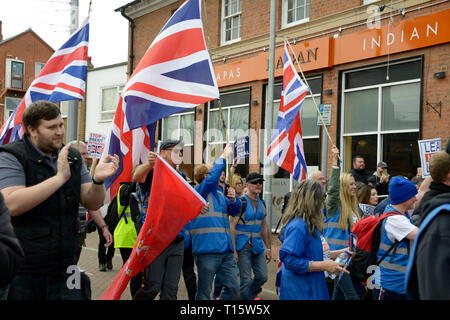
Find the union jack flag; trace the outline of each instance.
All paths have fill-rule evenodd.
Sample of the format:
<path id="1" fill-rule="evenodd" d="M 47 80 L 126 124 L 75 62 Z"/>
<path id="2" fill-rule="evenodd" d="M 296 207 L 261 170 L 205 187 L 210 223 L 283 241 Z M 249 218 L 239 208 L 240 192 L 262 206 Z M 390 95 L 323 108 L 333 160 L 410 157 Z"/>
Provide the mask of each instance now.
<path id="1" fill-rule="evenodd" d="M 121 163 L 116 174 L 105 182 L 105 186 L 109 191 L 110 199 L 117 193 L 120 181 L 131 181 L 131 171 L 134 166 L 145 161 L 154 139 L 154 131 L 157 121 L 172 114 L 185 110 L 218 98 L 219 92 L 204 37 L 201 16 L 201 0 L 187 0 L 176 11 L 153 41 L 126 84 L 117 108 L 110 133 L 107 139 L 102 157 L 115 153 L 119 156 Z"/>
<path id="2" fill-rule="evenodd" d="M 45 100 L 53 102 L 58 102 L 68 100 L 83 99 L 85 95 L 85 83 L 87 70 L 89 31 L 89 18 L 87 18 L 78 30 L 72 34 L 68 41 L 58 50 L 52 55 L 38 75 L 31 84 L 21 102 L 2 127 L 0 131 L 0 145 L 4 145 L 8 143 L 21 138 L 24 132 L 22 125 L 22 116 L 25 109 L 32 103 L 39 100 Z"/>
<path id="3" fill-rule="evenodd" d="M 277 121 L 272 139 L 267 151 L 267 155 L 275 164 L 291 173 L 294 179 L 300 181 L 306 179 L 307 175 L 307 169 L 304 152 L 300 116 L 300 110 L 303 102 L 310 89 L 301 81 L 293 64 L 287 49 L 287 45 L 285 40 L 284 47 L 284 59 L 283 88 Z"/>

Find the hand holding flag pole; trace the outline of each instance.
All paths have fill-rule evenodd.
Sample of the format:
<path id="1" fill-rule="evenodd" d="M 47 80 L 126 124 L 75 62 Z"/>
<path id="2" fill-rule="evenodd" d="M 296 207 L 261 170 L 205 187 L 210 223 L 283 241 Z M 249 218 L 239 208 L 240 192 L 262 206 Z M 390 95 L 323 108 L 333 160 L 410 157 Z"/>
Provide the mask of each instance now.
<path id="1" fill-rule="evenodd" d="M 224 133 L 226 141 L 226 147 L 229 143 L 229 140 L 227 132 L 226 125 L 223 114 L 222 105 L 220 98 L 218 99 L 217 99 L 219 107 L 219 112 L 221 119 Z M 230 162 L 228 158 L 224 158 L 226 159 L 227 167 L 227 174 L 228 178 L 229 186 L 232 187 L 231 168 Z"/>

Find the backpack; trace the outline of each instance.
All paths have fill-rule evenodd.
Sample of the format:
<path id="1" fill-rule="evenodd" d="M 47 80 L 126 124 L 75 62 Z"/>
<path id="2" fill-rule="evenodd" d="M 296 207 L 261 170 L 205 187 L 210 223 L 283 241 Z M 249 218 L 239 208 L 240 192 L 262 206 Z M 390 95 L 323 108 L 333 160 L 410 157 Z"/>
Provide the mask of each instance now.
<path id="1" fill-rule="evenodd" d="M 354 257 L 352 258 L 352 262 L 350 269 L 351 276 L 357 281 L 362 282 L 368 278 L 368 273 L 367 271 L 369 266 L 374 265 L 378 266 L 390 252 L 398 246 L 400 242 L 395 242 L 383 256 L 381 259 L 377 260 L 377 253 L 381 242 L 382 226 L 383 220 L 390 216 L 402 214 L 394 211 L 388 211 L 377 217 L 373 215 L 360 220 L 355 223 L 351 231 L 357 238 L 357 243 Z"/>
<path id="2" fill-rule="evenodd" d="M 242 203 L 241 210 L 239 217 L 239 221 L 240 219 L 244 225 L 246 223 L 244 219 L 243 214 L 245 213 L 247 206 L 247 199 L 243 196 L 241 197 L 240 198 Z M 264 200 L 262 200 L 263 206 L 263 210 L 265 214 L 267 209 L 266 207 L 266 204 Z"/>
<path id="3" fill-rule="evenodd" d="M 122 212 L 118 212 L 117 194 L 113 199 L 108 206 L 107 213 L 104 219 L 111 233 L 113 233 L 118 223 L 123 217 L 128 224 L 128 220 L 125 214 L 128 207 L 131 207 L 131 216 L 134 223 L 138 221 L 138 216 L 140 216 L 140 211 L 136 199 L 137 198 L 131 195 L 136 192 L 136 182 L 125 182 L 121 184 L 119 189 L 120 197 L 120 201 L 123 208 Z"/>

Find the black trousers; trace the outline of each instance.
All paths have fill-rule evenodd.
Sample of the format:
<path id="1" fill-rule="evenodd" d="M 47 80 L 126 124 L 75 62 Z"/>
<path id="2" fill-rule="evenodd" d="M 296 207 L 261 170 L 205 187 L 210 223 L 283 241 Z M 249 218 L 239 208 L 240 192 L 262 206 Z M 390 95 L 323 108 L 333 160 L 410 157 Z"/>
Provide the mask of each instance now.
<path id="1" fill-rule="evenodd" d="M 115 250 L 113 242 L 109 247 L 105 247 L 106 241 L 106 240 L 103 235 L 103 231 L 99 228 L 97 228 L 98 233 L 99 235 L 98 256 L 99 264 L 103 264 L 107 262 L 107 261 L 111 261 L 114 255 Z"/>
<path id="2" fill-rule="evenodd" d="M 187 289 L 188 295 L 188 299 L 191 300 L 195 300 L 195 296 L 197 289 L 197 281 L 196 276 L 194 270 L 194 257 L 192 253 L 192 247 L 188 247 L 190 248 L 185 249 L 184 254 L 182 269 L 184 281 Z"/>

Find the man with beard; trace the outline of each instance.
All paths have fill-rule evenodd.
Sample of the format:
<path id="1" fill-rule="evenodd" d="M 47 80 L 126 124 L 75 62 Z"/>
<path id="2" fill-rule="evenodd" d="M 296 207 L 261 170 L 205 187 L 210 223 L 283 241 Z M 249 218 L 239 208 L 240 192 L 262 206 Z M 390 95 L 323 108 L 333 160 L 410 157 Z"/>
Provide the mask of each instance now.
<path id="1" fill-rule="evenodd" d="M 358 155 L 352 158 L 352 169 L 348 172 L 352 174 L 356 182 L 361 182 L 365 184 L 369 184 L 368 183 L 365 170 L 365 161 L 363 157 Z"/>
<path id="2" fill-rule="evenodd" d="M 18 273 L 11 283 L 9 299 L 44 300 L 44 299 L 61 300 L 71 296 L 67 283 L 73 272 L 71 266 L 75 265 L 75 253 L 77 249 L 79 228 L 78 217 L 78 207 L 80 202 L 87 210 L 97 210 L 103 203 L 105 195 L 104 180 L 113 175 L 117 170 L 119 161 L 117 156 L 109 156 L 99 163 L 91 178 L 81 155 L 76 149 L 63 145 L 64 131 L 64 123 L 58 106 L 50 102 L 41 100 L 33 103 L 24 111 L 22 120 L 25 133 L 23 138 L 0 148 L 0 189 L 11 214 L 13 227 L 25 253 L 25 261 Z"/>

